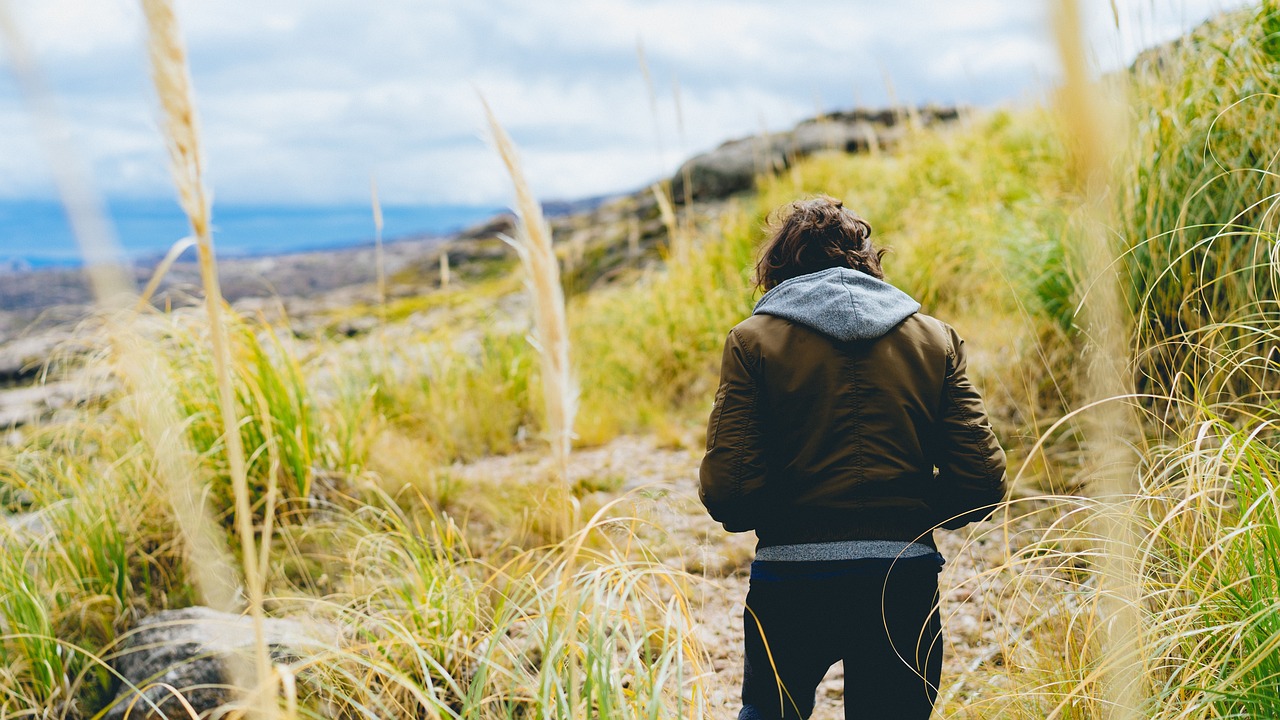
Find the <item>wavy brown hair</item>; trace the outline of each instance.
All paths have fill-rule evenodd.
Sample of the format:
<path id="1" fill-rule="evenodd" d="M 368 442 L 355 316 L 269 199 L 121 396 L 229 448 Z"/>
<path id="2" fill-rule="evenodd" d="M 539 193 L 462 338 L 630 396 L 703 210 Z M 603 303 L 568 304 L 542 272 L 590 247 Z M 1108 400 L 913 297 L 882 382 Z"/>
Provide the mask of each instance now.
<path id="1" fill-rule="evenodd" d="M 767 291 L 790 278 L 835 267 L 851 268 L 880 279 L 885 278 L 880 261 L 886 250 L 875 248 L 870 240 L 872 229 L 868 222 L 851 210 L 844 207 L 842 201 L 825 195 L 821 195 L 782 206 L 770 214 L 769 225 L 773 230 L 770 239 L 765 243 L 755 267 L 755 285 Z"/>

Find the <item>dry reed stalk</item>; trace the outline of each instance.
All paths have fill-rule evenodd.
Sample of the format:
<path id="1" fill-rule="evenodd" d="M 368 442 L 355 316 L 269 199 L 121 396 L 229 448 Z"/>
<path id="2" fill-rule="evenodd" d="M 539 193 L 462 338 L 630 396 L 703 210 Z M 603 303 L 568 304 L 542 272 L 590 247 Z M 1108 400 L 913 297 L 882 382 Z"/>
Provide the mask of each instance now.
<path id="1" fill-rule="evenodd" d="M 680 155 L 683 157 L 688 155 L 683 116 L 683 107 L 681 89 L 677 77 L 673 77 L 673 93 L 677 125 L 677 134 Z M 683 186 L 684 204 L 686 209 L 692 208 L 693 202 L 692 169 L 690 163 L 682 163 L 681 171 Z M 692 227 L 688 227 L 687 231 L 692 232 Z M 687 221 L 691 216 L 687 214 Z"/>
<path id="2" fill-rule="evenodd" d="M 534 337 L 540 357 L 547 430 L 561 481 L 568 482 L 568 464 L 579 392 L 570 365 L 570 345 L 559 263 L 553 247 L 551 231 L 543 216 L 541 207 L 531 191 L 521 168 L 515 147 L 485 101 L 481 99 L 496 147 L 513 182 L 516 195 L 516 212 L 519 220 L 515 239 L 506 239 L 516 250 L 526 271 L 526 282 L 534 307 Z"/>
<path id="3" fill-rule="evenodd" d="M 185 49 L 177 19 L 170 0 L 140 0 L 148 28 L 148 46 L 153 79 L 163 114 L 162 127 L 170 155 L 171 167 L 180 202 L 190 223 L 196 242 L 207 310 L 225 442 L 235 502 L 235 519 L 240 541 L 250 613 L 254 629 L 254 663 L 257 689 L 250 694 L 250 705 L 263 717 L 274 717 L 276 703 L 262 691 L 272 686 L 271 664 L 263 633 L 263 584 L 255 542 L 245 458 L 232 382 L 232 361 L 226 327 L 222 318 L 223 302 L 212 241 L 210 200 L 203 180 L 203 161 L 199 140 L 196 111 Z"/>
<path id="4" fill-rule="evenodd" d="M 1085 417 L 1085 434 L 1099 503 L 1094 522 L 1099 539 L 1098 619 L 1101 642 L 1101 698 L 1108 717 L 1117 720 L 1138 719 L 1147 694 L 1142 648 L 1141 589 L 1137 554 L 1141 540 L 1133 517 L 1136 469 L 1133 448 L 1141 446 L 1138 420 L 1129 401 L 1134 393 L 1130 371 L 1130 314 L 1122 292 L 1116 250 L 1113 246 L 1114 204 L 1109 187 L 1118 121 L 1102 89 L 1089 78 L 1080 12 L 1077 0 L 1060 0 L 1055 4 L 1054 27 L 1065 74 L 1060 101 L 1074 156 L 1073 176 L 1084 198 L 1080 260 L 1083 276 L 1092 279 L 1079 308 L 1088 343 L 1086 372 L 1081 384 L 1088 402 L 1097 404 Z"/>
<path id="5" fill-rule="evenodd" d="M 685 259 L 688 254 L 687 243 L 679 226 L 672 201 L 668 193 L 668 187 L 665 183 L 659 182 L 650 186 L 651 191 L 657 203 L 661 218 L 668 235 L 668 250 L 670 259 L 679 261 Z"/>
<path id="6" fill-rule="evenodd" d="M 445 248 L 442 249 L 439 261 L 440 283 L 440 289 L 445 289 L 449 286 L 450 280 L 450 268 L 448 250 Z"/>
<path id="7" fill-rule="evenodd" d="M 175 405 L 176 392 L 166 368 L 133 327 L 139 317 L 126 309 L 135 289 L 125 270 L 124 257 L 92 185 L 88 168 L 67 144 L 70 135 L 28 51 L 23 37 L 11 19 L 6 0 L 0 0 L 0 27 L 12 67 L 32 107 L 40 137 L 51 162 L 51 169 L 99 305 L 112 311 L 106 318 L 105 334 L 110 338 L 113 371 L 130 393 L 127 401 L 138 421 L 142 439 L 155 459 L 157 476 L 164 486 L 186 549 L 187 573 L 201 601 L 219 610 L 232 611 L 240 607 L 239 584 L 235 568 L 199 483 L 200 459 L 183 436 L 183 420 Z M 180 241 L 166 258 L 135 308 L 143 307 L 171 262 L 186 246 Z"/>
<path id="8" fill-rule="evenodd" d="M 143 440 L 151 450 L 156 464 L 156 472 L 163 482 L 181 534 L 187 546 L 188 573 L 202 602 L 222 612 L 236 612 L 241 606 L 240 585 L 232 558 L 202 488 L 195 479 L 201 477 L 200 458 L 183 436 L 184 422 L 174 403 L 177 393 L 172 377 L 157 353 L 147 351 L 146 341 L 125 323 L 116 323 L 110 328 L 116 353 L 115 372 L 130 390 L 130 405 L 138 421 Z"/>
<path id="9" fill-rule="evenodd" d="M 376 178 L 371 176 L 371 202 L 373 218 L 375 229 L 375 254 L 376 288 L 381 322 L 385 327 L 386 321 L 386 288 L 385 265 L 383 250 L 383 230 L 384 226 L 382 208 L 379 197 Z"/>
<path id="10" fill-rule="evenodd" d="M 640 254 L 640 225 L 639 218 L 634 215 L 630 215 L 628 219 L 628 234 L 627 239 L 628 257 L 633 260 L 639 258 Z"/>

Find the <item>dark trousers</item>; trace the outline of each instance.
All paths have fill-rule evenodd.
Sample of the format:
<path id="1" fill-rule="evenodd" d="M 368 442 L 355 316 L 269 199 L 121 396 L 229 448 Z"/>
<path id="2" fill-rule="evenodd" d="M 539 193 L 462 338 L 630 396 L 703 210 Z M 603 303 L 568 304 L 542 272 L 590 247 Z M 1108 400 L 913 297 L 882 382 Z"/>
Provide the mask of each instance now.
<path id="1" fill-rule="evenodd" d="M 834 662 L 843 661 L 845 719 L 928 720 L 936 698 L 942 661 L 937 579 L 941 556 L 928 556 L 897 561 L 768 562 L 754 562 L 745 614 L 745 672 L 740 720 L 808 718 L 814 707 L 816 687 Z"/>

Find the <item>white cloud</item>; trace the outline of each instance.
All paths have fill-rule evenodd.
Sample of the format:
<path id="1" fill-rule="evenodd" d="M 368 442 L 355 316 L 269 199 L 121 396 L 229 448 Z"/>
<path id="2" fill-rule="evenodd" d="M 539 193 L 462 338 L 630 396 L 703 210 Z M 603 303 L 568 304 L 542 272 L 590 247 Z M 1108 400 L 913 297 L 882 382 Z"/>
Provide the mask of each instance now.
<path id="1" fill-rule="evenodd" d="M 516 0 L 383 0 L 375 4 L 353 0 L 180 0 L 212 179 L 219 200 L 324 202 L 365 200 L 369 172 L 378 172 L 384 202 L 501 202 L 509 197 L 508 183 L 486 142 L 476 90 L 481 89 L 521 147 L 534 188 L 547 197 L 574 197 L 633 188 L 672 170 L 682 156 L 741 134 L 783 127 L 817 110 L 887 102 L 886 77 L 900 100 L 989 103 L 1029 94 L 1057 71 L 1043 3 L 994 0 L 935 1 L 811 0 L 805 3 L 737 0 L 567 0 L 539 3 Z M 20 25 L 52 79 L 63 111 L 107 195 L 136 197 L 171 195 L 146 69 L 140 14 L 132 0 L 13 0 Z M 1122 18 L 1119 34 L 1112 26 L 1110 2 L 1085 2 L 1100 58 L 1128 58 L 1143 44 L 1173 36 L 1212 11 L 1218 0 L 1129 0 L 1119 2 Z M 48 175 L 13 84 L 0 78 L 0 130 L 9 141 L 0 162 L 0 197 L 49 195 Z M 642 39 L 656 94 L 656 118 L 640 71 L 636 49 Z M 677 83 L 683 133 L 677 132 Z"/>

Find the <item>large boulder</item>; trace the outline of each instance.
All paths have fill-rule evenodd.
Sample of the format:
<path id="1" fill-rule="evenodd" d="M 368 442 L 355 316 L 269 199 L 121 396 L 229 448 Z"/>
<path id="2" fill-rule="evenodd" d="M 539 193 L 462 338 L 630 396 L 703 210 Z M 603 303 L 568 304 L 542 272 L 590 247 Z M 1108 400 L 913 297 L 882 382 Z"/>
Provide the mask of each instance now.
<path id="1" fill-rule="evenodd" d="M 146 720 L 190 717 L 181 704 L 164 685 L 177 689 L 196 712 L 205 713 L 233 700 L 227 669 L 243 669 L 251 676 L 254 633 L 251 617 L 224 613 L 205 607 L 163 611 L 143 619 L 125 637 L 109 662 L 123 679 L 117 696 L 104 719 Z M 264 628 L 266 642 L 274 659 L 286 662 L 305 653 L 333 647 L 338 642 L 337 631 L 284 619 L 267 619 Z"/>
<path id="2" fill-rule="evenodd" d="M 678 204 L 690 197 L 696 201 L 719 199 L 753 188 L 757 175 L 788 168 L 791 143 L 790 132 L 781 135 L 755 136 L 725 142 L 714 150 L 695 156 L 683 164 L 672 179 L 672 196 Z M 692 190 L 691 194 L 686 194 L 685 187 L 686 177 Z"/>

